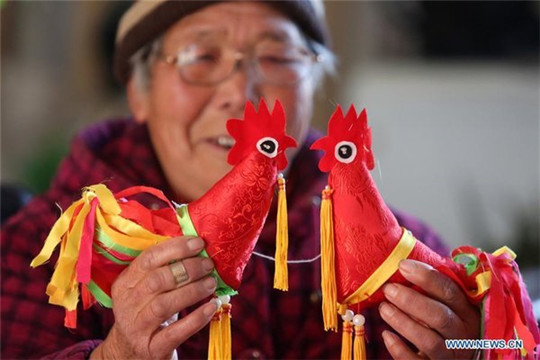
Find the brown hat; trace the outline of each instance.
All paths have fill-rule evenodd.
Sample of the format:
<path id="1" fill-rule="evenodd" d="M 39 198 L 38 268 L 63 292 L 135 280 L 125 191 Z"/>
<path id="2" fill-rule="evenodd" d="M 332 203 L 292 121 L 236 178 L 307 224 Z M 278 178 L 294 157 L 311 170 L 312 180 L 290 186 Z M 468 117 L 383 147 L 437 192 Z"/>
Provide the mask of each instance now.
<path id="1" fill-rule="evenodd" d="M 114 60 L 114 74 L 123 84 L 128 82 L 131 70 L 130 58 L 140 49 L 158 37 L 181 18 L 202 8 L 221 1 L 211 1 L 197 0 L 193 1 L 183 0 L 162 0 L 146 1 L 136 1 L 121 18 L 117 31 Z M 287 0 L 283 1 L 264 1 L 290 18 L 308 38 L 326 46 L 330 45 L 328 30 L 323 16 L 317 8 L 316 0 Z"/>

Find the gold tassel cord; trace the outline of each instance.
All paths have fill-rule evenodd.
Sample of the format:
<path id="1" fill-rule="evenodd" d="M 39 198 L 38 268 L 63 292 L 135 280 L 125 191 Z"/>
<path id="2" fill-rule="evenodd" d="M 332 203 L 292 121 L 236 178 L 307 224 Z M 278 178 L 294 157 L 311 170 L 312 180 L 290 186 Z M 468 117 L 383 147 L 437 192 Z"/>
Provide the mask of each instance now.
<path id="1" fill-rule="evenodd" d="M 353 350 L 354 360 L 366 360 L 366 355 L 365 338 L 364 340 L 365 332 L 363 323 L 364 321 L 362 316 L 361 325 L 354 325 L 354 341 Z M 356 315 L 357 317 L 362 315 Z"/>
<path id="2" fill-rule="evenodd" d="M 220 324 L 221 328 L 222 352 L 222 360 L 231 360 L 232 354 L 231 356 L 232 351 L 231 326 L 231 305 L 227 303 L 222 305 L 222 311 Z"/>
<path id="3" fill-rule="evenodd" d="M 278 201 L 277 218 L 276 241 L 275 266 L 274 283 L 274 288 L 284 291 L 288 291 L 288 272 L 287 263 L 288 241 L 288 231 L 287 208 L 286 195 L 285 180 L 282 174 L 279 174 L 277 179 L 278 187 Z"/>
<path id="4" fill-rule="evenodd" d="M 208 360 L 222 360 L 222 344 L 221 329 L 222 307 L 220 306 L 214 315 L 210 323 L 209 343 L 208 350 Z"/>
<path id="5" fill-rule="evenodd" d="M 322 308 L 325 330 L 330 330 L 337 331 L 337 290 L 335 272 L 334 228 L 333 221 L 333 212 L 331 195 L 333 191 L 328 185 L 322 193 L 320 228 L 321 254 L 321 277 L 322 299 Z"/>
<path id="6" fill-rule="evenodd" d="M 353 327 L 352 322 L 348 321 L 343 321 L 342 340 L 341 356 L 341 360 L 351 360 L 352 356 L 352 332 Z"/>

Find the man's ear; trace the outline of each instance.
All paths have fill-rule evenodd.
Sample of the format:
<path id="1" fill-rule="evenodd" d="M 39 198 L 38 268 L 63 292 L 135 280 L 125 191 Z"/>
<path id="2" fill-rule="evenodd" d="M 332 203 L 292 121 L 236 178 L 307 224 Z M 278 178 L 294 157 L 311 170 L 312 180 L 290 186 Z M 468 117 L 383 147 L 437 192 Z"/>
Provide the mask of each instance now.
<path id="1" fill-rule="evenodd" d="M 149 113 L 148 94 L 141 89 L 135 82 L 133 77 L 131 77 L 127 85 L 127 98 L 129 107 L 137 123 L 144 123 L 147 121 Z"/>

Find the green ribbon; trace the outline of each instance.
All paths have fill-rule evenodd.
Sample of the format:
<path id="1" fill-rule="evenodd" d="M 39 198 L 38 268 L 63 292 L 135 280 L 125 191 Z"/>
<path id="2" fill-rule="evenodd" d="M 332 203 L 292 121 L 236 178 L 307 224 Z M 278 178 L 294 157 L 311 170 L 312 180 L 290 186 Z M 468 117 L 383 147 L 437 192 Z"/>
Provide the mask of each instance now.
<path id="1" fill-rule="evenodd" d="M 97 240 L 102 243 L 105 247 L 113 250 L 120 253 L 133 257 L 137 257 L 142 251 L 125 247 L 114 242 L 101 228 L 96 228 L 97 236 Z"/>
<path id="2" fill-rule="evenodd" d="M 197 232 L 190 217 L 187 204 L 178 205 L 174 204 L 176 205 L 177 217 L 179 223 L 182 229 L 183 234 L 187 236 L 198 236 Z M 216 278 L 217 282 L 216 295 L 220 296 L 227 295 L 232 296 L 237 294 L 237 291 L 232 288 L 224 282 L 215 269 L 212 271 L 212 275 Z M 198 255 L 208 258 L 210 257 L 204 248 Z"/>
<path id="3" fill-rule="evenodd" d="M 457 255 L 453 257 L 453 261 L 459 264 L 463 264 L 466 270 L 467 276 L 469 276 L 477 270 L 479 262 L 478 258 L 475 255 L 462 253 L 463 254 L 457 254 Z"/>
<path id="4" fill-rule="evenodd" d="M 100 254 L 109 260 L 119 265 L 128 265 L 132 262 L 130 261 L 123 261 L 118 259 L 108 252 L 99 246 L 95 244 L 93 244 L 93 248 Z"/>
<path id="5" fill-rule="evenodd" d="M 110 308 L 112 308 L 112 300 L 96 283 L 92 280 L 91 279 L 87 286 L 88 289 L 99 303 L 105 307 Z"/>

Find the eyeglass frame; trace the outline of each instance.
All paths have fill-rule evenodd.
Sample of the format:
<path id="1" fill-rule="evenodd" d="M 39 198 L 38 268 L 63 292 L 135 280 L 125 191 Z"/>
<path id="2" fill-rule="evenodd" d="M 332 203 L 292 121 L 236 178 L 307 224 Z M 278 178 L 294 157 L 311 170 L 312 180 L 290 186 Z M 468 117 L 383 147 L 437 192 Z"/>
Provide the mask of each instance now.
<path id="1" fill-rule="evenodd" d="M 239 64 L 245 61 L 243 59 L 252 60 L 247 62 L 256 64 L 251 66 L 256 70 L 256 74 L 266 83 L 281 86 L 294 86 L 303 80 L 309 72 L 308 71 L 295 81 L 291 83 L 272 82 L 265 78 L 262 72 L 257 65 L 259 61 L 254 61 L 254 57 L 250 58 L 249 51 L 234 51 L 234 64 L 229 73 L 222 79 L 212 82 L 202 82 L 186 79 L 181 70 L 181 66 L 178 62 L 179 57 L 181 52 L 193 44 L 186 46 L 179 50 L 176 55 L 164 55 L 161 48 L 156 54 L 157 59 L 164 61 L 167 64 L 175 66 L 177 68 L 179 75 L 183 81 L 190 85 L 207 86 L 215 86 L 225 81 L 235 74 L 240 68 Z M 321 63 L 325 61 L 324 55 L 315 53 L 312 49 L 297 44 L 293 44 L 294 47 L 299 48 L 306 51 L 307 59 L 310 59 L 310 65 Z M 255 44 L 249 48 L 252 52 L 257 44 Z"/>

